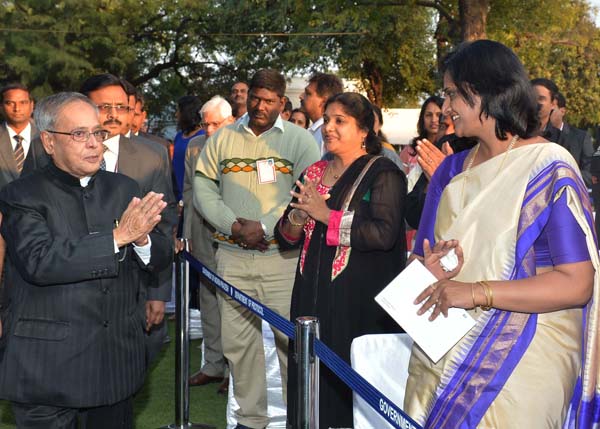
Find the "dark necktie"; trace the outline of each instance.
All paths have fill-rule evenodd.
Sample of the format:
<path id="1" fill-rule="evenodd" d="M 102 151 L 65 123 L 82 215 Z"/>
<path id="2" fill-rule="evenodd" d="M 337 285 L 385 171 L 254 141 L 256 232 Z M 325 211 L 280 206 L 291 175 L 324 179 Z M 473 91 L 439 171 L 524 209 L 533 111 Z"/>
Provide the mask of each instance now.
<path id="1" fill-rule="evenodd" d="M 106 170 L 106 162 L 104 158 L 104 154 L 108 149 L 109 148 L 105 145 L 103 145 L 103 157 L 100 163 L 100 170 Z"/>
<path id="2" fill-rule="evenodd" d="M 14 155 L 17 171 L 20 174 L 22 171 L 25 158 L 22 142 L 24 139 L 21 135 L 16 135 L 12 137 L 16 140 L 16 145 L 14 151 Z"/>

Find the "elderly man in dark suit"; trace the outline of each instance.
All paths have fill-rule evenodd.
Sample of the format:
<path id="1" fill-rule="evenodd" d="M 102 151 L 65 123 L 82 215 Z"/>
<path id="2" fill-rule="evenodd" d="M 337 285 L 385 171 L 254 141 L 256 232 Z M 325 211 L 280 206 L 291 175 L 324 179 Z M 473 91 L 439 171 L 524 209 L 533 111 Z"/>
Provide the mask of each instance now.
<path id="1" fill-rule="evenodd" d="M 0 396 L 11 401 L 18 428 L 71 429 L 76 427 L 78 413 L 85 409 L 88 429 L 104 428 L 133 429 L 131 397 L 142 385 L 146 367 L 145 359 L 143 302 L 139 298 L 142 279 L 147 273 L 164 268 L 170 261 L 170 239 L 155 228 L 166 205 L 161 194 L 150 193 L 142 198 L 137 182 L 125 176 L 99 170 L 103 152 L 102 143 L 109 133 L 100 126 L 97 107 L 83 95 L 76 93 L 60 93 L 42 100 L 34 114 L 45 150 L 52 158 L 52 163 L 8 185 L 0 191 L 1 232 L 7 242 L 8 254 L 6 279 L 9 301 L 3 313 L 4 334 L 0 343 Z"/>
<path id="2" fill-rule="evenodd" d="M 89 97 L 99 108 L 101 125 L 109 131 L 110 136 L 104 143 L 105 148 L 103 165 L 107 170 L 121 173 L 135 180 L 144 194 L 151 191 L 163 193 L 168 204 L 159 227 L 164 234 L 171 236 L 178 220 L 176 209 L 176 203 L 172 188 L 171 172 L 169 159 L 166 149 L 158 144 L 138 137 L 128 138 L 123 135 L 129 132 L 129 100 L 121 79 L 111 74 L 101 74 L 89 78 L 82 84 L 81 92 Z M 172 269 L 168 267 L 151 280 L 159 284 L 158 288 L 151 287 L 144 289 L 147 293 L 147 317 L 149 326 L 152 326 L 147 337 L 148 353 L 148 362 L 152 361 L 158 354 L 167 336 L 167 328 L 164 320 L 165 302 L 170 301 L 172 282 Z"/>

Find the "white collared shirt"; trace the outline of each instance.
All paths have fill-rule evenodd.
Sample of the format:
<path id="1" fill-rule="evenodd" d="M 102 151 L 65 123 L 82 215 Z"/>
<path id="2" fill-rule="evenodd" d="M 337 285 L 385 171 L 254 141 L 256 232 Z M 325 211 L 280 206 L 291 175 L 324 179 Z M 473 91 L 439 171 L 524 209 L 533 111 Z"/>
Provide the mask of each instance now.
<path id="1" fill-rule="evenodd" d="M 236 121 L 238 128 L 243 129 L 252 134 L 256 136 L 255 134 L 249 126 L 249 117 L 246 113 Z M 268 130 L 262 133 L 261 135 L 271 132 L 271 131 L 276 128 L 283 132 L 284 132 L 283 120 L 279 114 L 273 126 Z"/>
<path id="2" fill-rule="evenodd" d="M 32 124 L 28 123 L 25 129 L 17 134 L 23 137 L 22 144 L 25 158 L 26 158 L 31 144 L 31 125 Z M 14 137 L 17 133 L 7 124 L 5 124 L 9 135 L 13 152 L 14 152 L 17 143 Z"/>
<path id="3" fill-rule="evenodd" d="M 103 144 L 108 148 L 104 153 L 104 158 L 106 165 L 106 171 L 117 172 L 117 168 L 119 148 L 119 143 L 120 135 L 118 134 L 104 141 Z"/>
<path id="4" fill-rule="evenodd" d="M 323 117 L 312 123 L 308 130 L 314 137 L 321 152 L 321 156 L 325 154 L 324 143 L 323 145 L 322 127 L 324 123 Z"/>

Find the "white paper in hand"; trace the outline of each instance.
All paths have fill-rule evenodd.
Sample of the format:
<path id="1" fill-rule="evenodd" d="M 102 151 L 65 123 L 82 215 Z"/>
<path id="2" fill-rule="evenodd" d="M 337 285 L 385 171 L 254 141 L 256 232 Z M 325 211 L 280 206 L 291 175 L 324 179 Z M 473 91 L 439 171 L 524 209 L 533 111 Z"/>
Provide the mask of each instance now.
<path id="1" fill-rule="evenodd" d="M 435 364 L 477 323 L 464 309 L 454 308 L 449 308 L 447 319 L 442 313 L 433 321 L 429 321 L 431 310 L 419 316 L 417 312 L 421 305 L 414 304 L 415 299 L 425 288 L 437 281 L 435 277 L 420 261 L 415 260 L 407 267 L 384 289 L 375 298 L 376 302 L 389 313 L 394 320 L 403 328 Z"/>

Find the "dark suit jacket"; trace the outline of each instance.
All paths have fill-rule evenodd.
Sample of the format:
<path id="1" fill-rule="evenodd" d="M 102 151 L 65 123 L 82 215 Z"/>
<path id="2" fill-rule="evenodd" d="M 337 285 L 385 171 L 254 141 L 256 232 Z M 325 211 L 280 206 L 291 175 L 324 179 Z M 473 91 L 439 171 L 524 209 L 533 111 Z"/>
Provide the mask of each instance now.
<path id="1" fill-rule="evenodd" d="M 592 182 L 590 169 L 591 159 L 594 153 L 594 150 L 591 135 L 586 131 L 573 127 L 566 123 L 563 123 L 563 128 L 557 143 L 567 149 L 571 154 L 577 163 L 581 171 L 585 183 L 588 188 L 591 187 Z"/>
<path id="2" fill-rule="evenodd" d="M 168 205 L 162 213 L 162 220 L 158 227 L 164 234 L 171 237 L 173 228 L 177 225 L 178 220 L 175 197 L 172 190 L 171 181 L 171 169 L 168 155 L 165 149 L 157 143 L 135 136 L 131 138 L 121 136 L 119 142 L 119 150 L 117 166 L 117 171 L 135 180 L 138 184 L 143 195 L 151 191 L 164 194 L 164 198 Z M 160 273 L 155 280 L 158 287 L 149 288 L 147 299 L 152 300 L 170 301 L 172 282 L 172 270 L 170 266 Z"/>
<path id="3" fill-rule="evenodd" d="M 20 176 L 17 170 L 9 134 L 6 128 L 6 124 L 3 123 L 0 127 L 0 189 L 9 183 L 15 180 Z M 49 163 L 49 158 L 42 145 L 37 128 L 32 123 L 31 128 L 31 144 L 24 162 L 23 169 L 20 175 L 25 175 L 36 169 L 44 166 Z"/>
<path id="4" fill-rule="evenodd" d="M 81 187 L 79 180 L 51 165 L 7 185 L 0 193 L 0 209 L 3 215 L 1 231 L 7 242 L 7 281 L 10 299 L 3 315 L 3 333 L 0 343 L 0 397 L 17 402 L 75 408 L 92 407 L 116 403 L 134 394 L 142 384 L 145 371 L 145 356 L 143 303 L 140 295 L 141 271 L 163 269 L 169 262 L 170 237 L 166 237 L 157 230 L 151 233 L 151 258 L 148 266 L 143 265 L 130 244 L 115 254 L 113 235 L 114 219 L 119 219 L 133 196 L 140 195 L 139 188 L 134 181 L 122 175 L 99 171 L 85 188 Z"/>

